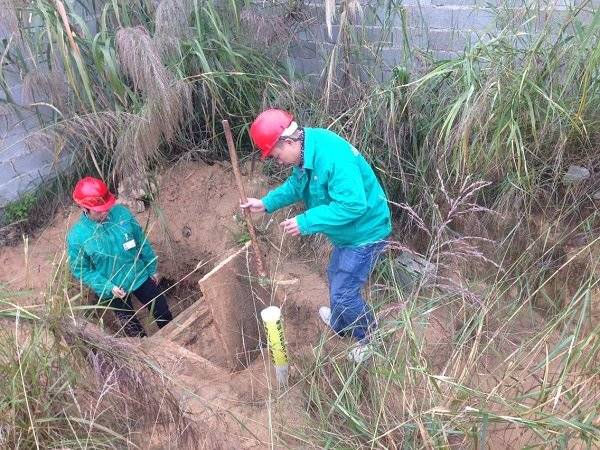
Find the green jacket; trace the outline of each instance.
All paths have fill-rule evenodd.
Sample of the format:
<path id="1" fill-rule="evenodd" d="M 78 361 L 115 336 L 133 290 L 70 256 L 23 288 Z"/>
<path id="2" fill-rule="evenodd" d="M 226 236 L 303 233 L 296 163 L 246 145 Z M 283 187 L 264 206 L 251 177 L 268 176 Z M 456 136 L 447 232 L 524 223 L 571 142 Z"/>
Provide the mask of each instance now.
<path id="1" fill-rule="evenodd" d="M 262 200 L 266 209 L 270 213 L 301 200 L 305 203 L 307 210 L 296 218 L 302 235 L 324 233 L 337 247 L 357 246 L 375 242 L 387 238 L 391 232 L 391 218 L 386 196 L 371 167 L 360 153 L 349 143 L 341 137 L 329 130 L 317 128 L 304 128 L 304 160 L 303 167 L 294 167 L 291 174 L 283 184 L 266 195 Z"/>
<path id="2" fill-rule="evenodd" d="M 70 229 L 67 236 L 67 248 L 69 265 L 74 276 L 94 290 L 101 300 L 112 299 L 112 288 L 117 286 L 129 293 L 137 289 L 151 276 L 156 273 L 157 265 L 157 258 L 140 225 L 130 211 L 122 205 L 115 205 L 110 211 L 105 221 L 101 223 L 92 220 L 83 213 L 77 222 Z"/>

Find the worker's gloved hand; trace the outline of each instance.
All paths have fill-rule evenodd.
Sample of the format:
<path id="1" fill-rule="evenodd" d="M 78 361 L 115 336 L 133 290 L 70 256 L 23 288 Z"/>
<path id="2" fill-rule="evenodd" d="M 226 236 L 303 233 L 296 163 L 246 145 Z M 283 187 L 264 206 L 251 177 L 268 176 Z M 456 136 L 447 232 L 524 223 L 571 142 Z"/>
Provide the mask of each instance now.
<path id="1" fill-rule="evenodd" d="M 250 211 L 254 213 L 263 212 L 265 211 L 265 207 L 262 201 L 262 200 L 255 198 L 247 198 L 247 202 L 244 203 L 240 201 L 240 207 L 244 209 L 249 208 Z"/>
<path id="2" fill-rule="evenodd" d="M 121 299 L 126 297 L 127 293 L 121 288 L 117 286 L 115 286 L 114 288 L 113 286 L 112 293 L 114 297 L 116 297 L 121 298 Z"/>
<path id="3" fill-rule="evenodd" d="M 157 272 L 150 277 L 154 282 L 154 283 L 158 285 L 160 281 L 160 276 L 158 272 Z"/>
<path id="4" fill-rule="evenodd" d="M 297 218 L 296 217 L 285 220 L 279 224 L 283 227 L 283 229 L 284 233 L 289 234 L 293 236 L 297 236 L 300 235 L 300 231 L 299 226 L 297 222 Z"/>

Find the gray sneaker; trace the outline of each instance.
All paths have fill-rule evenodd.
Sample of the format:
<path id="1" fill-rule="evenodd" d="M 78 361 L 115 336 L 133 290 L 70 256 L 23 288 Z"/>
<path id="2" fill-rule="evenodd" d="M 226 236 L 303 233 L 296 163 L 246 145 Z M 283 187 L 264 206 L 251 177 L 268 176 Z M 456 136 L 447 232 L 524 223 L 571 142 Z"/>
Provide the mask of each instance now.
<path id="1" fill-rule="evenodd" d="M 319 315 L 322 321 L 329 327 L 331 327 L 331 309 L 328 307 L 323 306 L 319 308 Z"/>
<path id="2" fill-rule="evenodd" d="M 373 354 L 374 350 L 372 345 L 367 343 L 368 344 L 362 344 L 358 343 L 348 352 L 348 359 L 358 364 L 363 362 L 370 358 Z"/>

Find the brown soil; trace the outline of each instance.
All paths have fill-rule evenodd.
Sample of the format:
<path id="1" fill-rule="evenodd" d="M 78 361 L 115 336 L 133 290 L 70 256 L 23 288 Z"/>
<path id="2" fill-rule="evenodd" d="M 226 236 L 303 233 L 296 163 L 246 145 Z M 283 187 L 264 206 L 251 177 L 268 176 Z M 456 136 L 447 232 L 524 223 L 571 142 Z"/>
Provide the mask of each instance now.
<path id="1" fill-rule="evenodd" d="M 298 246 L 295 240 L 282 238 L 277 226 L 279 215 L 273 219 L 266 216 L 255 218 L 263 250 L 276 279 L 298 280 L 281 288 L 285 335 L 292 360 L 290 389 L 282 396 L 278 394 L 270 362 L 265 349 L 257 349 L 255 356 L 243 370 L 231 371 L 218 344 L 218 335 L 210 308 L 199 290 L 198 281 L 245 239 L 245 230 L 239 210 L 234 178 L 228 164 L 185 163 L 171 167 L 160 177 L 160 196 L 148 211 L 138 214 L 138 221 L 147 228 L 160 262 L 159 268 L 174 315 L 187 314 L 190 305 L 199 308 L 198 320 L 174 341 L 155 336 L 142 340 L 141 345 L 161 362 L 165 371 L 176 381 L 179 396 L 191 416 L 202 425 L 204 439 L 197 448 L 233 449 L 279 447 L 304 448 L 306 444 L 277 440 L 275 431 L 302 425 L 307 419 L 301 384 L 293 361 L 309 360 L 324 330 L 317 316 L 318 307 L 327 303 L 328 291 L 323 275 L 324 245 L 316 259 L 314 249 Z M 22 305 L 43 305 L 46 291 L 60 266 L 64 267 L 66 233 L 79 214 L 77 208 L 71 207 L 60 211 L 46 228 L 19 246 L 0 248 L 0 286 L 12 290 L 28 290 L 20 300 Z M 468 383 L 473 389 L 487 390 L 506 375 L 501 372 L 503 359 L 522 343 L 516 338 L 529 336 L 542 326 L 534 321 L 513 321 L 505 332 L 511 338 L 503 344 L 500 339 L 484 353 Z M 430 365 L 440 374 L 454 372 L 448 361 L 459 324 L 453 323 L 448 309 L 442 308 L 430 312 L 427 323 L 421 325 Z M 503 381 L 503 392 L 512 394 L 516 388 L 526 390 L 536 385 L 541 371 L 530 369 L 545 355 L 532 355 L 532 362 L 527 366 L 514 370 L 510 379 Z M 491 448 L 520 448 L 536 439 L 509 427 L 490 428 Z M 266 179 L 254 174 L 245 178 L 248 196 L 260 196 L 266 189 Z M 139 313 L 150 332 L 156 332 L 146 311 L 142 309 Z M 331 345 L 346 346 L 343 340 L 332 340 Z"/>
<path id="2" fill-rule="evenodd" d="M 163 363 L 165 371 L 175 378 L 180 390 L 180 395 L 192 417 L 208 429 L 206 441 L 198 444 L 198 448 L 266 448 L 273 440 L 269 427 L 279 428 L 290 421 L 298 425 L 304 415 L 297 387 L 292 386 L 284 398 L 277 400 L 276 384 L 266 349 L 257 349 L 258 354 L 246 369 L 236 372 L 228 370 L 216 340 L 218 336 L 207 304 L 199 304 L 199 319 L 175 342 L 152 336 L 142 341 L 143 346 Z M 148 211 L 137 215 L 139 222 L 147 228 L 150 239 L 159 257 L 159 267 L 172 311 L 176 317 L 196 302 L 204 302 L 198 287 L 198 280 L 213 268 L 228 252 L 241 246 L 245 228 L 238 206 L 239 201 L 232 172 L 227 164 L 187 163 L 173 166 L 163 174 L 160 180 L 160 196 Z M 288 242 L 283 244 L 276 226 L 265 217 L 257 217 L 255 221 L 262 241 L 261 245 L 279 279 L 302 280 L 284 287 L 285 293 L 282 308 L 288 350 L 291 355 L 310 353 L 310 347 L 316 345 L 322 330 L 316 313 L 319 306 L 327 303 L 327 289 L 324 279 L 292 251 Z M 0 248 L 0 263 L 3 268 L 0 285 L 7 289 L 26 291 L 19 303 L 25 305 L 42 305 L 47 288 L 65 257 L 65 237 L 70 226 L 78 219 L 79 211 L 74 206 L 58 213 L 44 230 L 28 238 L 27 245 Z M 248 196 L 258 196 L 265 191 L 266 185 L 264 178 L 254 175 L 245 179 Z M 150 334 L 157 331 L 145 309 L 141 308 L 138 313 Z M 274 246 L 286 249 L 285 254 L 273 251 Z M 292 380 L 294 372 L 292 360 Z"/>

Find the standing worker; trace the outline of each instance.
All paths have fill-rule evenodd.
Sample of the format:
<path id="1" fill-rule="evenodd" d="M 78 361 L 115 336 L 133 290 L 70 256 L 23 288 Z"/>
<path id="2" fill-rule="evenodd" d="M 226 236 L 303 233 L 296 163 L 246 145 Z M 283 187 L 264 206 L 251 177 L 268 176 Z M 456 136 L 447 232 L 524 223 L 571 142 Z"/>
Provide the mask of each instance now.
<path id="1" fill-rule="evenodd" d="M 122 324 L 125 334 L 129 336 L 147 336 L 144 329 L 134 312 L 131 297 L 131 293 L 152 312 L 157 324 L 161 328 L 173 319 L 165 297 L 159 290 L 159 275 L 157 271 L 157 258 L 140 225 L 130 211 L 124 205 L 115 205 L 115 197 L 101 179 L 86 177 L 76 183 L 72 198 L 82 211 L 81 217 L 70 229 L 67 236 L 67 245 L 69 265 L 74 276 L 89 287 L 98 295 L 100 303 L 111 307 Z"/>
<path id="2" fill-rule="evenodd" d="M 372 311 L 363 298 L 361 292 L 379 256 L 386 247 L 386 240 L 391 232 L 391 218 L 386 196 L 372 169 L 361 154 L 346 140 L 329 130 L 317 128 L 300 128 L 288 112 L 276 109 L 270 109 L 261 113 L 253 122 L 250 129 L 251 139 L 261 152 L 261 159 L 272 158 L 282 165 L 293 166 L 292 173 L 284 183 L 261 199 L 250 198 L 240 206 L 254 212 L 274 212 L 301 200 L 306 204 L 306 212 L 281 222 L 284 232 L 293 236 L 324 233 L 334 245 L 328 268 L 330 307 L 319 307 L 320 318 L 340 336 L 350 332 L 357 342 L 348 355 L 352 361 L 361 362 L 370 356 L 372 348 L 369 342 L 369 336 L 375 323 Z"/>

